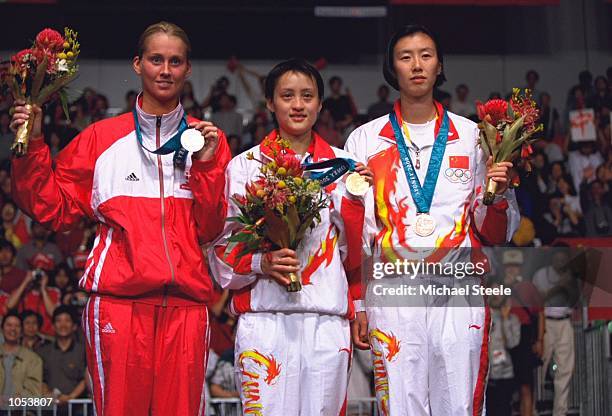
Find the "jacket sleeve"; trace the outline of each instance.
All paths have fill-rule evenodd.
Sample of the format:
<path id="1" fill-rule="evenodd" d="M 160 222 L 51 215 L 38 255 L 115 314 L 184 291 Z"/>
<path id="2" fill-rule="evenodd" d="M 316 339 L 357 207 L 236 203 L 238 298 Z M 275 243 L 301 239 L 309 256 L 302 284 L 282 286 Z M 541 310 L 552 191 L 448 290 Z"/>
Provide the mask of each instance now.
<path id="1" fill-rule="evenodd" d="M 240 228 L 239 224 L 231 222 L 226 222 L 224 217 L 218 221 L 223 230 L 221 234 L 213 244 L 213 248 L 209 252 L 209 265 L 213 275 L 221 287 L 236 290 L 244 287 L 254 282 L 261 271 L 260 267 L 261 253 L 250 253 L 242 256 L 238 256 L 244 247 L 243 243 L 236 244 L 228 250 L 229 243 L 228 238 Z M 249 178 L 245 159 L 239 156 L 230 162 L 225 175 L 225 193 L 224 198 L 227 202 L 227 217 L 237 216 L 239 211 L 234 201 L 230 200 L 233 194 L 245 195 L 245 186 Z"/>
<path id="2" fill-rule="evenodd" d="M 502 195 L 497 195 L 492 205 L 487 206 L 483 204 L 483 199 L 486 188 L 486 158 L 481 148 L 477 145 L 476 164 L 476 169 L 474 177 L 475 188 L 472 200 L 470 213 L 472 218 L 471 224 L 475 229 L 477 234 L 486 245 L 502 245 L 511 240 L 512 236 L 518 228 L 520 220 L 520 214 L 514 191 L 508 188 Z M 478 138 L 478 129 L 475 128 L 475 134 Z"/>
<path id="3" fill-rule="evenodd" d="M 96 142 L 96 128 L 95 124 L 87 128 L 70 142 L 67 147 L 60 152 L 55 161 L 55 168 L 52 167 L 52 161 L 49 149 L 43 140 L 31 140 L 28 153 L 20 158 L 13 158 L 11 175 L 13 197 L 20 208 L 33 218 L 44 225 L 56 231 L 68 230 L 77 224 L 84 215 L 94 220 L 91 202 L 94 169 L 97 155 Z"/>
<path id="4" fill-rule="evenodd" d="M 30 358 L 29 356 L 24 380 L 23 391 L 23 396 L 28 397 L 37 397 L 41 395 L 42 391 L 43 364 L 41 358 L 36 354 L 32 352 Z"/>
<path id="5" fill-rule="evenodd" d="M 197 226 L 198 234 L 201 243 L 212 241 L 222 230 L 227 208 L 227 203 L 224 195 L 225 179 L 225 171 L 231 158 L 231 153 L 224 133 L 220 131 L 218 147 L 213 158 L 207 161 L 201 161 L 194 158 L 191 165 L 189 183 L 194 199 L 194 214 Z"/>

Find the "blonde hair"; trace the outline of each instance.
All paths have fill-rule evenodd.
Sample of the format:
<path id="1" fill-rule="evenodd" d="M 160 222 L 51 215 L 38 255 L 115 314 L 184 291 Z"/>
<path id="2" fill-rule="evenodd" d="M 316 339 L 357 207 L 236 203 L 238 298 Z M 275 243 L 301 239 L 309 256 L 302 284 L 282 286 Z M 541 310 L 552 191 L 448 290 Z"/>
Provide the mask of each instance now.
<path id="1" fill-rule="evenodd" d="M 140 36 L 137 49 L 138 57 L 141 59 L 144 53 L 147 39 L 152 36 L 158 33 L 163 33 L 169 36 L 174 36 L 182 40 L 186 47 L 187 59 L 190 59 L 191 51 L 191 43 L 185 31 L 177 25 L 166 21 L 162 21 L 148 26 Z"/>

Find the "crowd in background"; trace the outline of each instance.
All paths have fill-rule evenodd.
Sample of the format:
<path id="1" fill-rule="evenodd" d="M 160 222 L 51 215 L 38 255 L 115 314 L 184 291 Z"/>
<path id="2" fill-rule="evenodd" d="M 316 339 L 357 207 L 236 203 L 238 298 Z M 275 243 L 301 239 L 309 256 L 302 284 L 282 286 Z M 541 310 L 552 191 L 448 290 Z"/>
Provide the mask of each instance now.
<path id="1" fill-rule="evenodd" d="M 95 226 L 83 220 L 76 229 L 63 233 L 52 233 L 29 218 L 11 201 L 10 148 L 14 135 L 9 129 L 11 98 L 7 95 L 0 95 L 0 313 L 3 317 L 0 345 L 0 395 L 53 396 L 61 403 L 73 398 L 86 396 L 84 347 L 81 332 L 77 330 L 87 294 L 78 289 L 78 280 L 83 273 L 95 234 Z M 552 108 L 550 94 L 538 88 L 539 74 L 532 70 L 526 72 L 525 84 L 538 102 L 543 130 L 532 155 L 532 172 L 520 171 L 520 184 L 515 190 L 523 218 L 511 244 L 518 247 L 549 245 L 561 237 L 603 237 L 612 235 L 612 151 L 610 131 L 610 110 L 612 106 L 612 66 L 606 74 L 594 77 L 587 71 L 580 72 L 577 84 L 568 89 L 564 108 Z M 261 75 L 238 63 L 233 75 L 220 77 L 207 93 L 195 91 L 190 83 L 186 84 L 181 101 L 187 112 L 194 117 L 210 120 L 225 132 L 234 155 L 259 143 L 274 126 L 274 121 L 263 100 Z M 332 76 L 315 130 L 332 145 L 342 147 L 349 134 L 365 122 L 389 113 L 393 107 L 388 86 L 383 85 L 374 90 L 376 97 L 367 107 L 367 113 L 359 114 L 358 106 L 340 77 Z M 211 355 L 208 374 L 210 395 L 214 397 L 239 397 L 234 381 L 233 358 L 233 336 L 235 319 L 227 310 L 228 293 L 219 290 L 211 310 L 214 317 L 211 330 Z M 45 110 L 44 132 L 53 157 L 89 124 L 109 116 L 109 103 L 102 92 L 87 88 L 70 106 L 69 122 L 59 104 L 49 104 Z M 489 97 L 471 97 L 469 86 L 460 83 L 452 92 L 437 90 L 435 96 L 444 106 L 455 113 L 477 121 L 475 99 L 508 98 L 503 92 L 492 92 Z M 571 110 L 593 108 L 595 115 L 596 141 L 576 142 L 570 139 L 569 114 Z M 367 360 L 357 354 L 349 394 L 360 397 L 373 395 L 368 382 L 353 381 L 359 378 L 369 381 Z M 236 97 L 230 94 L 230 77 L 243 85 L 253 105 L 248 119 L 238 110 Z M 520 336 L 520 323 L 529 320 L 518 312 L 519 323 L 510 324 L 509 336 L 499 338 L 518 345 Z M 122 112 L 131 112 L 137 100 L 137 91 L 127 91 Z M 502 300 L 496 300 L 498 319 L 507 318 L 509 311 Z M 493 376 L 493 381 L 507 377 L 507 369 L 500 369 Z M 249 84 L 247 77 L 255 78 L 255 86 Z"/>

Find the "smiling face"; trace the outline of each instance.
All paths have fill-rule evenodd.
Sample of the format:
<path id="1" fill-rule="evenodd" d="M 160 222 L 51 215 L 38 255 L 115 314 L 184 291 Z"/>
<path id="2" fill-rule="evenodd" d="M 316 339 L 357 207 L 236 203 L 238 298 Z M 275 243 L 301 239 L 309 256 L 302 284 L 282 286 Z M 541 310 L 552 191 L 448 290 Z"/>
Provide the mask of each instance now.
<path id="1" fill-rule="evenodd" d="M 307 75 L 300 72 L 289 71 L 283 74 L 278 80 L 274 89 L 274 94 L 272 99 L 267 101 L 267 106 L 270 111 L 274 112 L 282 135 L 287 138 L 298 137 L 310 132 L 317 119 L 318 112 L 321 110 L 321 101 L 318 94 L 317 84 L 314 79 Z"/>
<path id="2" fill-rule="evenodd" d="M 145 97 L 152 98 L 157 104 L 172 110 L 177 104 L 186 80 L 191 73 L 191 64 L 187 56 L 187 45 L 178 37 L 159 32 L 151 35 L 146 40 L 142 57 L 136 56 L 133 61 L 133 69 L 141 78 Z"/>
<path id="3" fill-rule="evenodd" d="M 398 40 L 393 51 L 393 63 L 401 93 L 411 97 L 418 98 L 433 94 L 433 90 L 436 82 L 437 76 L 441 73 L 442 67 L 439 61 L 437 54 L 436 46 L 432 38 L 423 33 L 419 32 L 412 35 L 406 36 Z"/>

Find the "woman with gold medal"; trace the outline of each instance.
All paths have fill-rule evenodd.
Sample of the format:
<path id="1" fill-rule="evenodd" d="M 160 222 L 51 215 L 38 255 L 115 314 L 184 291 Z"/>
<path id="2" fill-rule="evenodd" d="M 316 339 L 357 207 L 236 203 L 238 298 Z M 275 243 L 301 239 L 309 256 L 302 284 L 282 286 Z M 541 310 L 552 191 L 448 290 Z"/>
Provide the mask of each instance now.
<path id="1" fill-rule="evenodd" d="M 235 351 L 235 365 L 244 413 L 258 411 L 266 415 L 339 415 L 346 406 L 346 392 L 352 352 L 349 321 L 354 315 L 355 303 L 360 303 L 360 264 L 364 229 L 373 218 L 368 219 L 364 206 L 373 201 L 368 181 L 372 175 L 363 164 L 356 163 L 356 173 L 344 175 L 323 188 L 330 204 L 320 212 L 321 220 L 308 232 L 296 250 L 284 249 L 268 251 L 264 248 L 258 252 L 239 257 L 240 244 L 228 250 L 228 238 L 236 231 L 235 223 L 228 222 L 221 238 L 216 241 L 209 257 L 214 276 L 224 288 L 234 289 L 230 308 L 239 315 Z M 288 145 L 286 152 L 303 164 L 331 161 L 337 158 L 350 158 L 345 151 L 332 147 L 313 130 L 322 102 L 324 84 L 318 71 L 304 60 L 294 59 L 277 64 L 267 76 L 265 84 L 267 107 L 274 115 L 278 128 L 268 134 L 261 144 L 234 158 L 228 166 L 226 196 L 245 195 L 245 185 L 257 179 L 260 173 L 260 161 L 269 162 L 275 149 Z M 301 281 L 301 290 L 291 292 L 286 289 L 291 284 L 288 275 L 296 273 Z M 237 215 L 237 206 L 231 201 L 228 207 L 228 217 Z"/>

